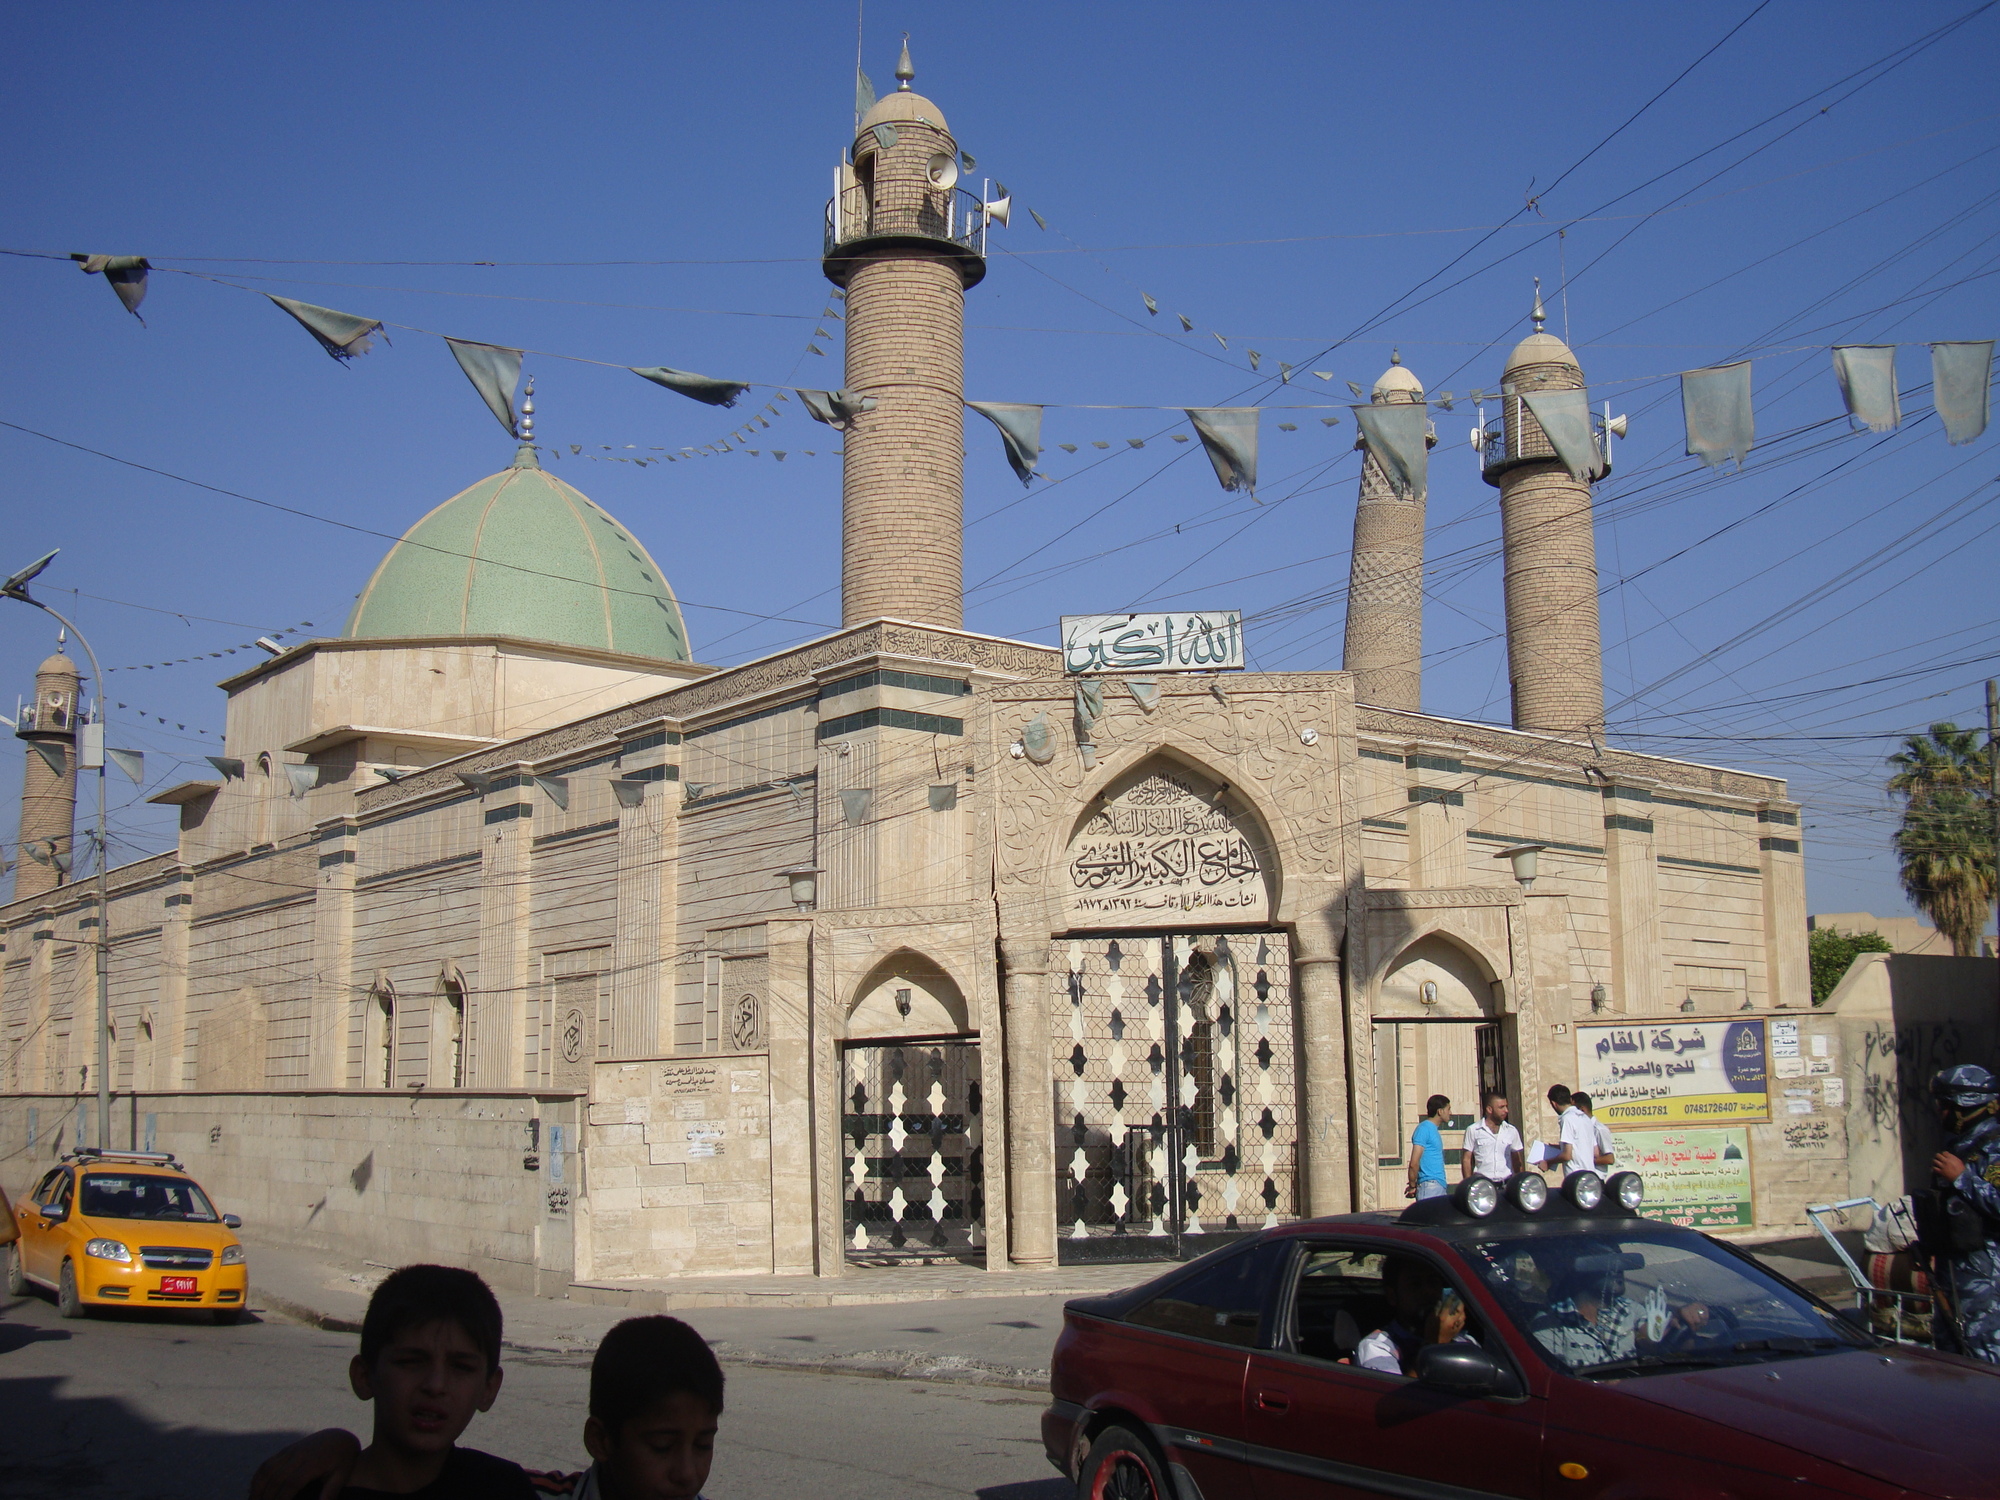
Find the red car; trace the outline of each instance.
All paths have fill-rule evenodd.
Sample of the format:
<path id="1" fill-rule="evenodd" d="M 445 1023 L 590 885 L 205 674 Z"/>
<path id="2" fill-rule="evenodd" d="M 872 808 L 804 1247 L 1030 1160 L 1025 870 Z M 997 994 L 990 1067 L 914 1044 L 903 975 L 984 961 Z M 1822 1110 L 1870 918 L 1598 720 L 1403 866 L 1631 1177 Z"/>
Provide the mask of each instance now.
<path id="1" fill-rule="evenodd" d="M 1042 1419 L 1045 1450 L 1086 1500 L 1304 1500 L 1309 1497 L 1713 1497 L 2000 1497 L 2000 1368 L 1880 1340 L 1727 1244 L 1637 1213 L 1644 1186 L 1630 1173 L 1603 1184 L 1582 1173 L 1554 1197 L 1533 1173 L 1414 1204 L 1398 1216 L 1377 1212 L 1295 1223 L 1254 1235 L 1120 1294 L 1070 1301 L 1052 1362 L 1052 1403 Z"/>

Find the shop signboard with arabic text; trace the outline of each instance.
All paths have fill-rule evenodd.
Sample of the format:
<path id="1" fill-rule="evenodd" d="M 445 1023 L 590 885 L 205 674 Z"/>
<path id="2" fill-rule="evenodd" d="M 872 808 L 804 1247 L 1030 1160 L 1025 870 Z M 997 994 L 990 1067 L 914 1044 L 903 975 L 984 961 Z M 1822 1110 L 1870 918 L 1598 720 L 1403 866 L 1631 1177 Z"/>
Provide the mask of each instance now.
<path id="1" fill-rule="evenodd" d="M 1240 610 L 1064 616 L 1059 623 L 1066 672 L 1072 674 L 1242 670 L 1245 664 Z"/>
<path id="2" fill-rule="evenodd" d="M 1770 1119 L 1765 1020 L 1760 1019 L 1633 1023 L 1581 1023 L 1577 1024 L 1578 1090 L 1591 1094 L 1596 1116 L 1615 1129 L 1761 1122 Z"/>
<path id="3" fill-rule="evenodd" d="M 1748 1129 L 1740 1128 L 1700 1128 L 1615 1132 L 1618 1168 L 1639 1171 L 1645 1183 L 1644 1215 L 1696 1229 L 1753 1225 L 1755 1221 Z"/>

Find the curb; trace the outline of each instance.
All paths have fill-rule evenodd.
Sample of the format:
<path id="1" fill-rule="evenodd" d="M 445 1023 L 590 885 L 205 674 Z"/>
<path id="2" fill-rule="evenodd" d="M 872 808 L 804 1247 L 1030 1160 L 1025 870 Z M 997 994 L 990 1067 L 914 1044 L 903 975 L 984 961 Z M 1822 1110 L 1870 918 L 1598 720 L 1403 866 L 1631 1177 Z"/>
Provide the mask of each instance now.
<path id="1" fill-rule="evenodd" d="M 267 1310 L 276 1312 L 287 1318 L 325 1331 L 358 1334 L 362 1328 L 360 1322 L 321 1311 L 285 1297 L 258 1289 L 255 1300 L 263 1306 L 250 1309 L 254 1312 Z"/>

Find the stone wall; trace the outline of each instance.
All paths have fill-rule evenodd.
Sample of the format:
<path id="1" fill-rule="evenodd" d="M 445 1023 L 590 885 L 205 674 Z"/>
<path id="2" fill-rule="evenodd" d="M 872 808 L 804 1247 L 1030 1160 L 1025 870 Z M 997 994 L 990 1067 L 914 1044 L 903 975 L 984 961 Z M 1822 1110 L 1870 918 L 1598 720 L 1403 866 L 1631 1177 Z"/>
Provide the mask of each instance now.
<path id="1" fill-rule="evenodd" d="M 433 1261 L 470 1267 L 501 1287 L 556 1294 L 573 1279 L 571 1220 L 578 1176 L 578 1099 L 529 1093 L 187 1092 L 115 1097 L 111 1142 L 171 1151 L 208 1192 L 220 1212 L 239 1214 L 252 1247 L 261 1242 L 313 1249 L 383 1264 Z M 75 1095 L 17 1094 L 0 1098 L 0 1139 L 9 1149 L 3 1181 L 11 1199 L 19 1204 L 50 1165 L 77 1142 L 80 1100 Z M 88 1122 L 84 1141 L 96 1142 L 95 1122 Z M 84 1117 L 94 1111 L 95 1099 L 84 1098 Z"/>

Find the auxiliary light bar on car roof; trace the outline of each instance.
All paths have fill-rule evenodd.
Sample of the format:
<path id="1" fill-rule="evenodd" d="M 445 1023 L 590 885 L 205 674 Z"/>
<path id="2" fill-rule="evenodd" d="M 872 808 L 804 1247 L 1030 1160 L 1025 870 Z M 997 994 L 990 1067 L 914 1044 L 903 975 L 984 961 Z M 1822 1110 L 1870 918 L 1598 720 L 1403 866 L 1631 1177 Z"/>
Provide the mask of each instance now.
<path id="1" fill-rule="evenodd" d="M 1462 1182 L 1446 1200 L 1431 1199 L 1406 1209 L 1402 1218 L 1410 1222 L 1443 1223 L 1455 1214 L 1477 1219 L 1489 1218 L 1504 1207 L 1524 1216 L 1541 1214 L 1550 1204 L 1551 1192 L 1540 1172 L 1522 1171 L 1501 1182 L 1477 1176 Z M 1644 1181 L 1638 1173 L 1629 1171 L 1615 1173 L 1607 1180 L 1593 1171 L 1572 1172 L 1561 1188 L 1561 1207 L 1572 1213 L 1637 1215 L 1644 1200 Z M 1435 1209 L 1431 1204 L 1448 1205 Z"/>
<path id="2" fill-rule="evenodd" d="M 122 1151 L 97 1147 L 79 1147 L 66 1154 L 66 1160 L 96 1160 L 108 1162 L 126 1162 L 169 1167 L 179 1171 L 183 1168 L 171 1152 L 156 1152 Z"/>

